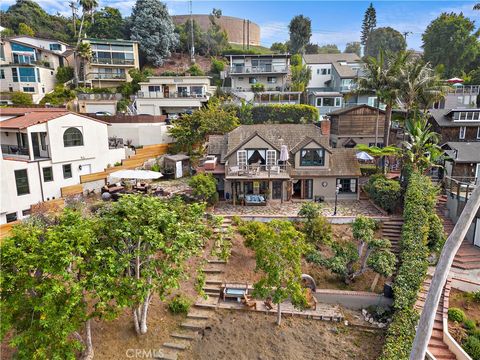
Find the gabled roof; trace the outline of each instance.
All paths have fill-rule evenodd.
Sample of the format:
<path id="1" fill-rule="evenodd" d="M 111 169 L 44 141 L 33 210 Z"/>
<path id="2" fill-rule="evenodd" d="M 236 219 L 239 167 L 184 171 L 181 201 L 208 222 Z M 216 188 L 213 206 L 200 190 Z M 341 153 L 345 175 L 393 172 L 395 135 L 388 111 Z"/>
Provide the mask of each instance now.
<path id="1" fill-rule="evenodd" d="M 378 109 L 369 105 L 365 104 L 360 104 L 362 105 L 358 105 L 350 106 L 333 111 L 327 114 L 327 115 L 331 116 L 332 115 L 340 115 L 345 114 L 357 109 L 362 108 L 367 108 L 371 109 L 375 111 L 379 110 L 381 112 L 379 113 L 385 114 L 385 111 L 381 109 Z"/>
<path id="2" fill-rule="evenodd" d="M 312 169 L 300 167 L 292 169 L 292 175 L 297 176 L 349 176 L 356 177 L 361 176 L 361 172 L 359 163 L 356 157 L 357 149 L 347 148 L 334 148 L 330 154 L 329 167 L 322 169 Z"/>
<path id="3" fill-rule="evenodd" d="M 47 111 L 53 109 L 17 108 L 0 108 L 0 116 L 8 115 L 16 116 L 0 122 L 0 129 L 16 129 L 20 130 L 58 118 L 66 115 L 71 114 L 104 124 L 111 125 L 103 121 L 89 117 L 84 115 L 71 112 L 65 109 L 56 109 L 52 111 Z M 8 110 L 10 109 L 17 109 L 15 110 Z"/>
<path id="4" fill-rule="evenodd" d="M 242 141 L 236 146 L 233 148 L 229 148 L 227 155 L 226 153 L 227 158 L 229 156 L 251 140 L 256 137 L 258 137 L 261 139 L 273 148 L 279 151 L 280 151 L 280 148 L 275 145 L 259 133 L 256 131 L 253 133 L 247 138 Z"/>
<path id="5" fill-rule="evenodd" d="M 451 158 L 454 162 L 461 163 L 480 163 L 480 142 L 448 142 L 442 146 L 447 151 L 445 151 Z"/>
<path id="6" fill-rule="evenodd" d="M 295 148 L 290 149 L 290 153 L 294 154 L 296 153 L 304 147 L 311 143 L 311 142 L 315 142 L 318 145 L 324 147 L 324 144 L 319 143 L 319 142 L 312 138 L 307 136 L 294 147 Z M 331 153 L 333 151 L 329 148 L 325 148 L 327 151 Z"/>
<path id="7" fill-rule="evenodd" d="M 63 53 L 61 53 L 44 48 L 28 43 L 24 42 L 11 38 L 7 39 L 6 40 L 22 45 L 36 49 L 43 52 L 47 52 L 57 56 L 64 56 L 63 54 L 68 51 L 68 49 Z"/>
<path id="8" fill-rule="evenodd" d="M 340 53 L 336 54 L 306 54 L 302 56 L 307 64 L 326 64 L 344 61 L 347 62 L 360 62 L 360 58 L 357 54 L 353 53 Z"/>

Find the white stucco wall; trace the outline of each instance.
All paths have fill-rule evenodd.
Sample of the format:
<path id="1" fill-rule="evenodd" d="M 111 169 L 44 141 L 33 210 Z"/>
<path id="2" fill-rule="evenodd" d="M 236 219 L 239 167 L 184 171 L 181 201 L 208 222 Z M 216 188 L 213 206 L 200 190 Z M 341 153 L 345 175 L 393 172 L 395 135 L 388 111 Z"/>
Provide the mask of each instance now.
<path id="1" fill-rule="evenodd" d="M 323 88 L 328 86 L 324 83 L 327 81 L 331 79 L 332 75 L 331 74 L 323 75 L 321 73 L 321 69 L 329 69 L 331 73 L 332 70 L 333 72 L 331 64 L 308 64 L 307 66 L 311 69 L 312 73 L 312 76 L 310 81 L 308 85 L 308 88 Z"/>
<path id="2" fill-rule="evenodd" d="M 122 123 L 118 124 L 112 124 L 108 129 L 109 137 L 116 136 L 123 139 L 125 144 L 126 139 L 131 139 L 134 146 L 168 143 L 174 142 L 174 139 L 169 136 L 168 133 L 169 126 L 164 123 L 138 123 L 134 124 L 126 123 Z"/>

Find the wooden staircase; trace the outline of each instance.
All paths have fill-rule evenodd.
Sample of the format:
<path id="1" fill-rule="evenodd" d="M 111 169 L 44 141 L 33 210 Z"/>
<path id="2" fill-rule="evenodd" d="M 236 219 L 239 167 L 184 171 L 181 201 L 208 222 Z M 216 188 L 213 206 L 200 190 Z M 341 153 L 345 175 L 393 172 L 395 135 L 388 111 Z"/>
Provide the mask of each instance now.
<path id="1" fill-rule="evenodd" d="M 404 222 L 402 218 L 396 217 L 392 217 L 383 222 L 381 226 L 382 234 L 382 238 L 390 240 L 392 247 L 391 249 L 394 254 L 398 255 L 400 251 L 400 243 L 402 231 L 402 227 Z"/>
<path id="2" fill-rule="evenodd" d="M 443 290 L 436 312 L 431 338 L 428 345 L 428 349 L 433 356 L 437 359 L 450 360 L 456 360 L 456 356 L 451 352 L 443 340 L 443 317 L 449 309 L 444 309 L 444 304 L 448 304 L 448 299 L 450 291 L 450 285 L 451 281 L 449 278 Z M 431 277 L 427 277 L 424 281 L 415 305 L 415 309 L 421 314 L 431 282 Z"/>
<path id="3" fill-rule="evenodd" d="M 464 241 L 458 251 L 454 259 L 452 267 L 457 269 L 464 270 L 476 270 L 480 269 L 480 248 L 473 245 L 465 241 Z M 450 218 L 446 217 L 444 213 L 446 208 L 447 197 L 446 195 L 442 195 L 438 197 L 436 209 L 438 216 L 442 219 L 446 236 L 448 237 L 453 230 L 454 224 Z"/>

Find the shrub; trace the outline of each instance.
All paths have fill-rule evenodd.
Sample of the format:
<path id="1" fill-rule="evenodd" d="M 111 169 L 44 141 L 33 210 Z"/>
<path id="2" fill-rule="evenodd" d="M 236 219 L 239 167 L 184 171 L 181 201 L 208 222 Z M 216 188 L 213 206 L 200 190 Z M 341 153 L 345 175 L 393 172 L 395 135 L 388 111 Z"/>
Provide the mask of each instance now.
<path id="1" fill-rule="evenodd" d="M 442 221 L 436 213 L 431 213 L 429 219 L 428 245 L 431 251 L 440 252 L 446 240 L 443 223 Z"/>
<path id="2" fill-rule="evenodd" d="M 394 180 L 386 179 L 383 175 L 377 176 L 371 176 L 368 182 L 365 186 L 365 189 L 375 204 L 379 206 L 383 209 L 390 213 L 392 213 L 396 208 L 401 197 L 401 187 L 399 182 Z"/>
<path id="3" fill-rule="evenodd" d="M 31 105 L 33 104 L 32 95 L 24 92 L 16 91 L 11 94 L 11 100 L 14 105 Z"/>
<path id="4" fill-rule="evenodd" d="M 176 314 L 187 314 L 189 310 L 192 303 L 190 299 L 182 295 L 176 295 L 168 304 L 168 308 L 171 313 Z"/>
<path id="5" fill-rule="evenodd" d="M 307 241 L 313 244 L 318 247 L 323 244 L 330 244 L 333 238 L 333 234 L 331 225 L 325 217 L 320 214 L 321 206 L 318 204 L 311 202 L 307 202 L 302 205 L 298 215 L 306 218 L 302 231 L 305 234 Z"/>
<path id="6" fill-rule="evenodd" d="M 210 174 L 203 174 L 201 173 L 196 175 L 189 179 L 188 184 L 192 189 L 192 194 L 199 199 L 206 202 L 210 205 L 215 204 L 218 200 L 218 195 L 216 187 L 216 181 L 214 177 Z"/>
<path id="7" fill-rule="evenodd" d="M 288 123 L 292 124 L 307 123 L 312 123 L 318 121 L 319 114 L 317 109 L 313 106 L 301 104 L 290 104 L 288 105 L 260 105 L 252 108 L 252 118 L 254 124 L 271 123 Z"/>
<path id="8" fill-rule="evenodd" d="M 214 74 L 221 74 L 219 73 L 225 69 L 225 67 L 226 63 L 223 61 L 214 57 L 212 57 L 211 60 L 211 72 Z"/>
<path id="9" fill-rule="evenodd" d="M 54 90 L 54 91 L 45 95 L 39 103 L 43 105 L 48 103 L 55 106 L 60 106 L 65 104 L 74 99 L 76 96 L 75 92 L 66 88 L 62 85 L 57 85 Z"/>
<path id="10" fill-rule="evenodd" d="M 192 76 L 201 76 L 205 75 L 202 69 L 200 68 L 198 64 L 194 64 L 186 71 Z"/>
<path id="11" fill-rule="evenodd" d="M 472 297 L 475 302 L 480 302 L 480 290 L 472 293 Z"/>
<path id="12" fill-rule="evenodd" d="M 448 319 L 455 322 L 462 323 L 466 320 L 466 317 L 464 311 L 458 308 L 449 308 L 448 311 Z"/>
<path id="13" fill-rule="evenodd" d="M 462 345 L 463 348 L 467 353 L 474 360 L 479 360 L 480 358 L 480 340 L 477 338 L 473 336 L 468 336 L 468 337 L 464 342 Z"/>
<path id="14" fill-rule="evenodd" d="M 467 331 L 471 331 L 476 329 L 476 322 L 472 319 L 466 319 L 464 322 L 464 327 Z"/>
<path id="15" fill-rule="evenodd" d="M 74 78 L 74 71 L 72 67 L 59 67 L 57 70 L 56 77 L 56 81 L 61 84 L 62 84 Z"/>
<path id="16" fill-rule="evenodd" d="M 265 90 L 265 88 L 264 84 L 260 83 L 255 83 L 257 84 L 252 84 L 251 86 L 251 90 L 254 92 L 261 92 Z"/>

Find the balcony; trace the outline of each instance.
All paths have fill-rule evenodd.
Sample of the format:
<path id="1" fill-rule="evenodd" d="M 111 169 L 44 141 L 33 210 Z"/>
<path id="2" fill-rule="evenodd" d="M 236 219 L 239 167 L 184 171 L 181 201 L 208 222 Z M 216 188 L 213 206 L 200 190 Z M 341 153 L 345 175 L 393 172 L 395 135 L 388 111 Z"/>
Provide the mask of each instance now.
<path id="1" fill-rule="evenodd" d="M 165 93 L 160 91 L 158 92 L 143 92 L 139 91 L 137 94 L 137 98 L 143 98 L 166 99 L 192 99 L 207 100 L 207 94 L 202 93 L 200 94 L 176 93 L 178 92 L 172 93 Z"/>
<path id="2" fill-rule="evenodd" d="M 358 86 L 357 84 L 353 83 L 349 85 L 341 86 L 339 87 L 339 91 L 343 93 L 347 93 L 352 91 L 356 89 Z"/>
<path id="3" fill-rule="evenodd" d="M 231 74 L 251 74 L 274 73 L 287 73 L 289 68 L 285 65 L 280 65 L 282 66 L 276 65 L 277 66 L 269 65 L 265 65 L 263 66 L 234 66 L 230 67 L 229 72 Z"/>
<path id="4" fill-rule="evenodd" d="M 21 147 L 17 145 L 1 144 L 1 149 L 3 157 L 17 158 L 20 160 L 29 160 L 29 149 L 25 147 Z"/>
<path id="5" fill-rule="evenodd" d="M 91 60 L 91 64 L 96 65 L 117 65 L 130 66 L 134 66 L 134 60 L 132 59 L 124 59 L 104 58 L 95 58 Z"/>
<path id="6" fill-rule="evenodd" d="M 453 87 L 448 91 L 451 93 L 457 94 L 461 94 L 468 95 L 466 94 L 473 95 L 480 94 L 480 85 L 465 85 L 463 86 Z"/>
<path id="7" fill-rule="evenodd" d="M 226 178 L 231 180 L 238 179 L 246 180 L 265 179 L 289 179 L 290 175 L 291 165 L 287 163 L 282 165 L 274 165 L 254 164 L 238 166 L 229 166 L 228 161 L 225 165 L 225 172 Z"/>
<path id="8" fill-rule="evenodd" d="M 90 73 L 88 77 L 89 80 L 126 80 L 126 74 L 124 73 Z"/>

